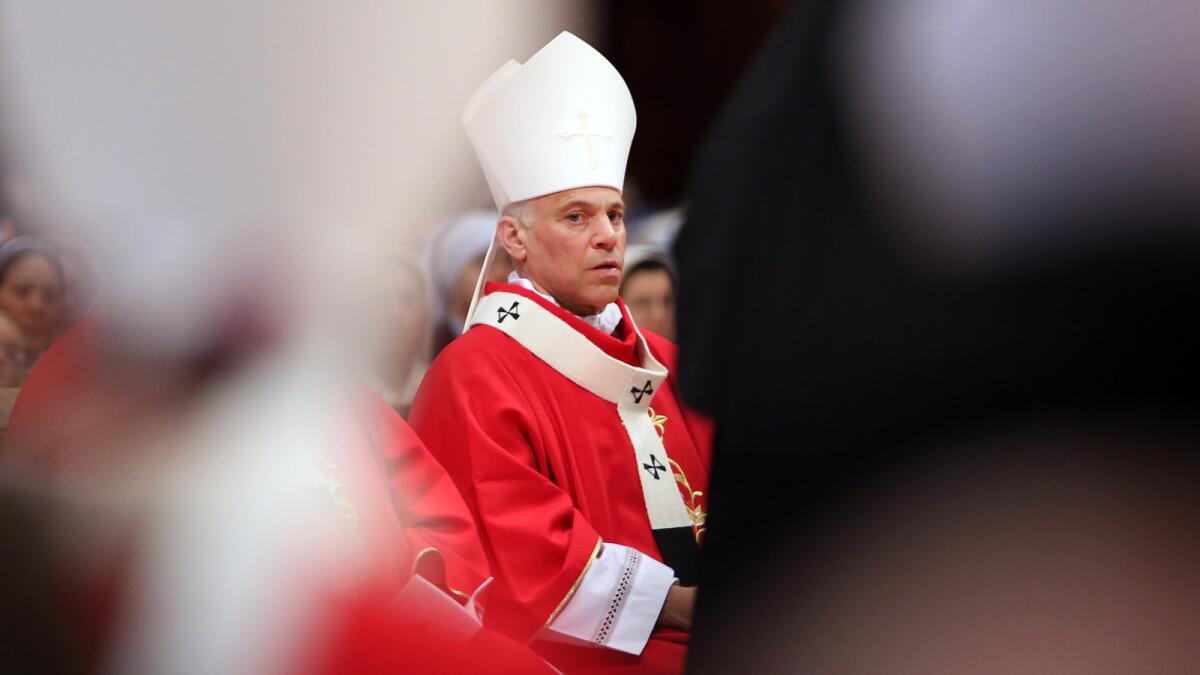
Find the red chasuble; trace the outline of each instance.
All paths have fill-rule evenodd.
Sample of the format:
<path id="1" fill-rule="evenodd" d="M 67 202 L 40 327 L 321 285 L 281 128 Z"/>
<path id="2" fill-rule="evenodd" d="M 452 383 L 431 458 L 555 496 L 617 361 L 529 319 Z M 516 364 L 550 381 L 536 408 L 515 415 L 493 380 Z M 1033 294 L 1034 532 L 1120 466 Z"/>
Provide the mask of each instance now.
<path id="1" fill-rule="evenodd" d="M 501 322 L 517 322 L 532 304 L 583 337 L 597 349 L 559 345 L 557 359 L 611 359 L 636 367 L 657 359 L 668 371 L 675 365 L 675 346 L 651 333 L 643 333 L 651 358 L 639 355 L 638 335 L 623 304 L 618 301 L 624 319 L 610 337 L 533 292 L 512 284 L 488 284 L 480 308 L 494 324 L 477 325 L 449 345 L 430 366 L 414 403 L 409 422 L 454 479 L 476 517 L 495 578 L 484 621 L 517 639 L 529 640 L 556 617 L 569 600 L 603 541 L 628 546 L 663 561 L 652 527 L 641 472 L 665 478 L 679 491 L 696 541 L 703 537 L 711 430 L 709 422 L 679 405 L 673 375 L 657 382 L 653 397 L 630 390 L 631 400 L 650 402 L 644 411 L 670 461 L 638 461 L 630 427 L 621 417 L 629 412 L 562 373 L 507 333 Z M 606 665 L 679 671 L 683 666 L 687 634 L 658 628 L 640 657 L 609 650 L 536 641 L 534 647 L 562 669 Z M 506 299 L 495 308 L 485 302 L 492 294 Z"/>

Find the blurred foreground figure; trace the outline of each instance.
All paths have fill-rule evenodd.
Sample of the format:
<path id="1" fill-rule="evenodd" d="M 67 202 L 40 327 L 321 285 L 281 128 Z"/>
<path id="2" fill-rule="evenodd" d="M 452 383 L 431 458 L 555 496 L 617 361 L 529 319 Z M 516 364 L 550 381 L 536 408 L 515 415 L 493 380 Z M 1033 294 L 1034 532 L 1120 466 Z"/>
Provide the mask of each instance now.
<path id="1" fill-rule="evenodd" d="M 458 484 L 476 518 L 496 578 L 484 622 L 524 642 L 566 672 L 680 672 L 683 667 L 695 593 L 697 562 L 705 518 L 709 424 L 678 405 L 673 379 L 674 345 L 636 326 L 618 296 L 626 238 L 621 190 L 637 117 L 625 80 L 599 52 L 565 31 L 522 64 L 510 60 L 485 81 L 468 102 L 462 118 L 501 214 L 472 299 L 467 331 L 442 351 L 423 380 L 412 410 L 411 424 Z M 506 284 L 485 283 L 486 270 L 499 245 L 512 258 L 515 270 Z"/>
<path id="2" fill-rule="evenodd" d="M 717 417 L 713 497 L 691 672 L 968 673 L 1187 672 L 1200 659 L 1200 595 L 1193 572 L 1200 559 L 1200 477 L 1196 306 L 1200 298 L 1200 48 L 1190 28 L 1200 24 L 1200 5 L 1174 2 L 980 1 L 803 2 L 767 47 L 716 128 L 694 175 L 688 218 L 675 250 L 680 273 L 681 388 L 689 403 Z"/>
<path id="3" fill-rule="evenodd" d="M 64 237 L 93 254 L 104 289 L 89 316 L 55 345 L 21 392 L 0 477 L 0 528 L 6 556 L 1 623 L 21 629 L 6 656 L 6 670 L 135 673 L 536 672 L 549 670 L 527 648 L 480 629 L 476 608 L 488 571 L 469 514 L 451 482 L 389 406 L 363 389 L 374 324 L 371 257 L 400 204 L 419 212 L 440 204 L 434 183 L 457 173 L 434 149 L 441 135 L 414 123 L 410 92 L 419 91 L 425 110 L 462 98 L 433 84 L 448 71 L 474 72 L 477 65 L 449 56 L 435 75 L 422 66 L 431 44 L 497 31 L 498 10 L 477 21 L 431 3 L 414 9 L 381 3 L 251 2 L 182 6 L 129 0 L 101 8 L 82 2 L 50 9 L 38 2 L 0 2 L 0 62 L 5 124 L 48 210 L 39 221 L 58 224 Z M 403 162 L 409 156 L 425 157 L 417 168 Z"/>

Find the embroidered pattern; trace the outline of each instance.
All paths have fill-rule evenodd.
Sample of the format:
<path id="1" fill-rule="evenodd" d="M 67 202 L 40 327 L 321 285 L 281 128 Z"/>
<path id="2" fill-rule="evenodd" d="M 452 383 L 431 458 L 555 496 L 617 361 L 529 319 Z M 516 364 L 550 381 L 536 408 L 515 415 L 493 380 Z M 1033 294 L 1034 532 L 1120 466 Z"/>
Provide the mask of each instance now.
<path id="1" fill-rule="evenodd" d="M 559 138 L 568 139 L 575 137 L 581 137 L 585 140 L 589 163 L 589 168 L 594 171 L 598 168 L 598 162 L 595 156 L 592 139 L 594 137 L 607 140 L 612 134 L 600 132 L 593 132 L 589 130 L 587 123 L 589 116 L 586 109 L 581 109 L 578 114 L 580 122 L 580 127 L 577 131 L 559 132 Z"/>
<path id="2" fill-rule="evenodd" d="M 621 573 L 611 595 L 604 617 L 592 638 L 593 643 L 600 646 L 606 645 L 612 633 L 627 602 L 634 577 L 641 562 L 642 554 L 633 549 L 628 549 L 623 563 Z"/>
<path id="3" fill-rule="evenodd" d="M 682 488 L 685 507 L 692 524 L 694 535 L 698 544 L 701 542 L 702 536 L 705 531 L 706 513 L 700 502 L 703 492 L 692 490 L 689 482 L 680 465 L 673 460 L 669 460 L 676 483 Z M 657 414 L 653 408 L 649 408 L 648 413 L 655 428 L 661 440 L 665 440 L 665 424 L 669 419 L 665 416 Z"/>
<path id="4" fill-rule="evenodd" d="M 699 545 L 705 529 L 706 513 L 699 501 L 704 492 L 692 490 L 689 481 L 678 463 L 669 459 L 676 482 L 682 488 L 685 505 L 688 515 L 692 523 L 694 535 Z"/>
<path id="5" fill-rule="evenodd" d="M 648 410 L 651 421 L 657 432 L 660 439 L 661 440 L 665 438 L 665 424 L 668 420 L 667 416 L 657 415 L 651 406 Z"/>
<path id="6" fill-rule="evenodd" d="M 650 454 L 650 463 L 645 463 L 641 466 L 648 472 L 651 473 L 654 479 L 658 481 L 659 477 L 658 472 L 661 471 L 666 472 L 667 467 L 661 464 L 655 456 L 654 454 Z"/>
<path id="7" fill-rule="evenodd" d="M 514 301 L 509 308 L 506 309 L 502 307 L 497 308 L 498 317 L 497 322 L 498 324 L 502 324 L 505 318 L 511 317 L 514 320 L 519 320 L 520 316 L 517 311 L 519 306 L 519 302 Z"/>
<path id="8" fill-rule="evenodd" d="M 634 397 L 635 403 L 639 404 L 644 396 L 651 395 L 653 394 L 654 390 L 651 385 L 651 381 L 647 380 L 644 386 L 640 389 L 634 387 L 629 390 Z"/>

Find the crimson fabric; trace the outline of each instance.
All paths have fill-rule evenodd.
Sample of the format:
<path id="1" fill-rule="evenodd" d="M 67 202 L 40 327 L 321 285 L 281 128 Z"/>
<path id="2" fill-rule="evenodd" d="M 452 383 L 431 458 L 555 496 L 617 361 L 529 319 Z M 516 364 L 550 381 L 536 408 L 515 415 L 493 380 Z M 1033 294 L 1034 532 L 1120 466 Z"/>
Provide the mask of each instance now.
<path id="1" fill-rule="evenodd" d="M 18 452 L 22 461 L 35 462 L 42 465 L 52 465 L 57 459 L 51 454 L 61 450 L 61 443 L 54 442 L 58 416 L 86 401 L 88 393 L 96 393 L 102 385 L 96 371 L 96 353 L 94 321 L 85 319 L 61 335 L 38 360 L 21 387 L 11 411 L 2 452 L 6 460 Z"/>
<path id="2" fill-rule="evenodd" d="M 418 625 L 421 617 L 405 617 L 405 607 L 395 605 L 395 595 L 417 572 L 461 600 L 488 576 L 487 563 L 471 516 L 452 481 L 403 420 L 378 394 L 364 390 L 356 402 L 348 402 L 347 413 L 357 415 L 356 433 L 322 459 L 335 466 L 331 478 L 341 485 L 337 494 L 348 498 L 343 510 L 353 509 L 353 524 L 376 565 L 354 598 L 334 601 L 339 610 L 321 618 L 328 631 L 337 636 L 375 621 L 378 625 L 365 633 L 383 641 L 366 651 L 385 662 L 453 663 L 453 655 L 442 650 L 451 640 L 437 634 L 437 626 L 420 625 L 421 640 L 383 636 L 385 629 Z M 85 320 L 62 336 L 39 361 L 22 388 L 12 412 L 6 455 L 49 472 L 70 469 L 76 474 L 94 475 L 80 467 L 96 467 L 96 476 L 121 458 L 98 457 L 90 449 L 112 446 L 103 441 L 137 419 L 136 413 L 105 397 L 119 387 L 100 374 L 107 372 L 97 349 L 97 322 Z M 122 589 L 104 603 L 86 599 L 100 597 L 94 588 L 112 589 L 111 578 L 71 580 L 70 595 L 86 598 L 80 617 L 73 618 L 85 635 L 107 635 Z M 495 663 L 539 663 L 525 647 L 485 635 L 471 638 L 480 650 L 496 643 Z M 346 657 L 348 648 L 365 648 L 362 638 L 336 638 L 327 646 L 329 653 Z M 89 407 L 101 413 L 78 416 L 85 421 L 56 424 Z M 128 560 L 116 560 L 116 577 L 122 577 Z M 327 660 L 301 666 L 325 669 Z"/>
<path id="3" fill-rule="evenodd" d="M 647 516 L 632 444 L 613 404 L 573 383 L 503 332 L 480 324 L 450 344 L 432 364 L 416 396 L 410 417 L 413 428 L 454 479 L 477 520 L 494 577 L 484 622 L 519 640 L 531 640 L 555 615 L 582 575 L 599 541 L 627 545 L 661 561 Z M 651 414 L 663 417 L 661 429 L 664 446 L 689 483 L 684 502 L 706 509 L 707 490 L 711 427 L 707 420 L 679 406 L 672 374 L 654 396 Z M 682 670 L 687 634 L 657 629 L 641 658 L 602 649 L 536 642 L 534 647 L 563 669 L 611 666 L 668 672 Z M 624 321 L 610 337 L 532 292 L 511 284 L 487 284 L 485 293 L 503 291 L 528 297 L 584 335 L 608 355 L 635 366 L 636 337 L 623 304 Z M 670 370 L 675 364 L 675 346 L 659 337 L 645 332 L 650 352 Z"/>
<path id="4" fill-rule="evenodd" d="M 453 483 L 401 417 L 376 392 L 365 390 L 346 407 L 357 414 L 356 434 L 324 459 L 337 459 L 336 480 L 344 484 L 365 542 L 378 550 L 383 580 L 396 589 L 404 583 L 418 562 L 434 576 L 430 580 L 469 594 L 489 573 L 471 517 Z M 74 428 L 71 424 L 59 425 L 69 414 L 103 402 L 114 381 L 100 376 L 105 370 L 96 346 L 98 327 L 95 320 L 85 320 L 67 332 L 43 355 L 24 384 L 12 410 L 6 446 L 21 455 L 22 460 L 51 467 L 61 462 L 85 462 L 90 440 L 128 423 L 130 411 L 110 411 L 111 415 L 89 416 L 89 427 L 64 438 L 61 427 Z"/>
<path id="5" fill-rule="evenodd" d="M 387 599 L 376 589 L 363 587 L 358 594 L 333 599 L 324 613 L 327 629 L 314 631 L 315 642 L 296 670 L 296 675 L 391 675 L 399 673 L 433 673 L 495 675 L 510 674 L 530 675 L 554 673 L 553 669 L 524 645 L 489 630 L 473 630 L 465 614 L 447 615 L 445 608 L 423 602 L 421 597 L 403 596 L 395 600 Z M 447 630 L 447 623 L 466 623 Z"/>

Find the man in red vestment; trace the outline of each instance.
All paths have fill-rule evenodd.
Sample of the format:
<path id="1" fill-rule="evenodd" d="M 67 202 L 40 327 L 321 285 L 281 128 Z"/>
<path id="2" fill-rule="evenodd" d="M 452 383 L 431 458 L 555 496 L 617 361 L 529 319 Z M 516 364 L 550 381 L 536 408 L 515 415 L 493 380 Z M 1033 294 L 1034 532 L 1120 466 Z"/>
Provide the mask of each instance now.
<path id="1" fill-rule="evenodd" d="M 635 120 L 632 100 L 620 75 L 600 54 L 571 34 L 562 33 L 522 65 L 510 61 L 485 82 L 468 103 L 463 119 L 501 213 L 496 239 L 512 258 L 516 270 L 505 284 L 489 283 L 477 290 L 466 333 L 451 343 L 430 368 L 415 400 L 409 421 L 459 486 L 478 524 L 495 579 L 483 620 L 517 639 L 531 640 L 534 649 L 564 671 L 599 669 L 676 672 L 683 670 L 705 516 L 710 426 L 679 403 L 672 374 L 676 348 L 664 339 L 637 329 L 618 295 L 626 240 L 621 191 Z"/>

